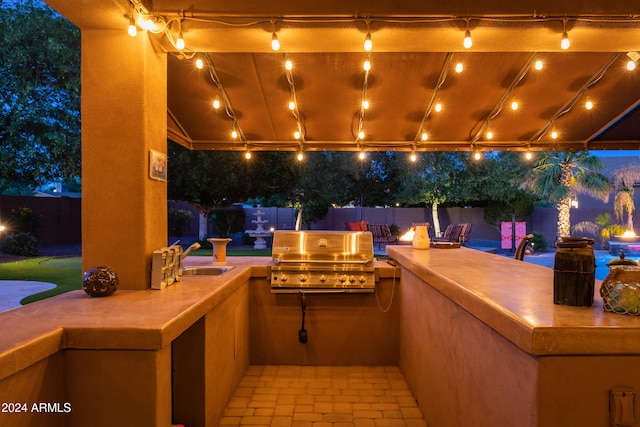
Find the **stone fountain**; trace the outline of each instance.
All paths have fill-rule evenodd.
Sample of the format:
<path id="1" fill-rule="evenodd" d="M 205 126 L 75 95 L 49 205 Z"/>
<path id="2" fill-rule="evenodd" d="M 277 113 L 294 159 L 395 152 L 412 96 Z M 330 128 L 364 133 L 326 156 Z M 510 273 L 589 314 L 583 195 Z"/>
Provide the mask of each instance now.
<path id="1" fill-rule="evenodd" d="M 257 210 L 253 214 L 257 219 L 250 221 L 256 225 L 256 230 L 245 230 L 245 233 L 252 237 L 256 238 L 254 245 L 254 249 L 266 249 L 267 247 L 266 240 L 263 238 L 271 236 L 272 232 L 263 228 L 263 224 L 267 223 L 268 221 L 261 218 L 264 216 L 265 212 L 261 210 L 261 207 L 258 203 Z"/>

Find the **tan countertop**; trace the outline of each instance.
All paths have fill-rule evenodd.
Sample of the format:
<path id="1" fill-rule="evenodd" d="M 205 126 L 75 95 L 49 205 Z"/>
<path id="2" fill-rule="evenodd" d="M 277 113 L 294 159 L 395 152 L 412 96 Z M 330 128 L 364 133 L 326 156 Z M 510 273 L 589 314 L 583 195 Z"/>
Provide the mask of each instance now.
<path id="1" fill-rule="evenodd" d="M 575 307 L 553 304 L 553 269 L 467 248 L 419 250 L 404 246 L 388 246 L 387 251 L 398 263 L 528 353 L 536 355 L 587 354 L 640 354 L 640 316 L 629 316 L 605 312 L 602 308 L 602 300 L 599 295 L 600 282 L 596 280 L 596 295 L 593 307 Z"/>
<path id="2" fill-rule="evenodd" d="M 127 349 L 154 350 L 163 348 L 225 298 L 253 277 L 268 277 L 270 273 L 271 257 L 228 257 L 225 264 L 236 267 L 220 276 L 183 276 L 182 280 L 162 290 L 149 289 L 141 291 L 120 290 L 108 297 L 91 298 L 83 291 L 74 291 L 0 313 L 0 380 L 62 349 Z M 185 259 L 185 266 L 214 265 L 211 257 L 192 256 Z M 376 261 L 376 266 L 381 277 L 391 277 L 396 270 L 383 261 Z"/>

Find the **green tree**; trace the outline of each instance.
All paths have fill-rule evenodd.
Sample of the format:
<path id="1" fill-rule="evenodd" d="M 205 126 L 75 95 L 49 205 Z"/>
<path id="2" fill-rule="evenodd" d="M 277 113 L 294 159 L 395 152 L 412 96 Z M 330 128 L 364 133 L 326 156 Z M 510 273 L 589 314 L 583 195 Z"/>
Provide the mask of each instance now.
<path id="1" fill-rule="evenodd" d="M 290 153 L 276 152 L 256 152 L 250 160 L 245 159 L 241 153 L 232 151 L 193 151 L 171 141 L 168 145 L 168 198 L 172 200 L 182 200 L 191 203 L 200 212 L 199 239 L 206 238 L 207 221 L 214 209 L 228 206 L 237 202 L 242 202 L 250 198 L 259 196 L 268 197 L 275 194 L 289 194 L 297 181 L 297 170 Z"/>
<path id="2" fill-rule="evenodd" d="M 523 184 L 534 194 L 541 199 L 547 200 L 556 206 L 558 212 L 557 231 L 556 237 L 569 236 L 571 231 L 570 214 L 570 201 L 578 194 L 588 194 L 606 201 L 611 188 L 611 184 L 607 177 L 598 172 L 604 168 L 600 159 L 586 151 L 572 152 L 562 152 L 551 151 L 541 153 L 536 165 Z"/>
<path id="3" fill-rule="evenodd" d="M 75 26 L 44 4 L 30 0 L 0 4 L 0 27 L 4 29 L 0 34 L 0 163 L 0 192 L 24 192 L 25 188 L 34 188 L 48 181 L 71 178 L 80 174 L 80 32 Z"/>

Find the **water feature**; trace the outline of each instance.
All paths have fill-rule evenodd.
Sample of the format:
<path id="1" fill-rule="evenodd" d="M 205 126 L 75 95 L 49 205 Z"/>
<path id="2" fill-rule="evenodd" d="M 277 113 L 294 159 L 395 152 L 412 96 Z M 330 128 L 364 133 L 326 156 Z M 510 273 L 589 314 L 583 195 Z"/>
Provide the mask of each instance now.
<path id="1" fill-rule="evenodd" d="M 256 230 L 246 230 L 245 233 L 252 237 L 256 238 L 254 245 L 254 249 L 266 249 L 267 247 L 266 241 L 264 238 L 272 235 L 272 231 L 263 229 L 263 225 L 269 221 L 262 219 L 265 213 L 261 208 L 260 204 L 257 204 L 257 210 L 253 214 L 257 219 L 250 221 L 256 225 Z"/>

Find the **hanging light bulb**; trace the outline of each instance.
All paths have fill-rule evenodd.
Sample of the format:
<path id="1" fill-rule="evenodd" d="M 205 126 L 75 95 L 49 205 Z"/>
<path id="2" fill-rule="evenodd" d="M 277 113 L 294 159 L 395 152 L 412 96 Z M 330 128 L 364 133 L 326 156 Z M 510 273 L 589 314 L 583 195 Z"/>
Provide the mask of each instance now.
<path id="1" fill-rule="evenodd" d="M 427 132 L 423 132 L 421 136 L 422 141 L 426 141 L 428 139 L 428 135 Z"/>
<path id="2" fill-rule="evenodd" d="M 486 134 L 486 138 L 490 140 L 493 139 L 493 133 L 490 129 Z"/>
<path id="3" fill-rule="evenodd" d="M 635 61 L 629 60 L 627 64 L 627 70 L 631 71 L 635 70 L 636 66 L 636 65 Z"/>
<path id="4" fill-rule="evenodd" d="M 180 30 L 176 42 L 176 48 L 179 50 L 184 50 L 185 46 L 182 30 Z"/>
<path id="5" fill-rule="evenodd" d="M 365 138 L 365 134 L 364 131 L 360 130 L 362 131 L 359 131 L 358 136 L 359 139 L 363 139 Z"/>
<path id="6" fill-rule="evenodd" d="M 201 58 L 197 58 L 195 64 L 196 68 L 198 69 L 202 69 L 204 65 L 203 60 Z"/>
<path id="7" fill-rule="evenodd" d="M 288 108 L 293 111 L 293 109 L 294 111 L 296 106 L 294 101 L 290 101 L 288 105 Z"/>
<path id="8" fill-rule="evenodd" d="M 252 155 L 250 151 L 248 150 L 246 150 L 244 155 L 247 160 L 251 159 Z"/>
<path id="9" fill-rule="evenodd" d="M 366 155 L 365 156 L 365 152 L 362 150 L 361 150 L 358 155 L 358 157 L 360 160 L 364 160 Z"/>
<path id="10" fill-rule="evenodd" d="M 463 70 L 463 64 L 459 62 L 460 63 L 457 63 L 455 67 L 455 71 L 458 73 L 461 73 Z"/>
<path id="11" fill-rule="evenodd" d="M 538 71 L 543 69 L 543 62 L 540 60 L 536 60 L 535 64 L 534 66 L 537 71 L 538 69 Z"/>
<path id="12" fill-rule="evenodd" d="M 238 134 L 236 130 L 233 130 L 231 134 L 232 138 L 235 139 L 238 137 Z"/>
<path id="13" fill-rule="evenodd" d="M 551 134 L 551 138 L 555 140 L 556 139 L 558 138 L 558 133 L 555 129 L 553 130 L 552 130 Z"/>
<path id="14" fill-rule="evenodd" d="M 131 37 L 135 37 L 137 34 L 137 27 L 135 23 L 135 21 L 133 17 L 133 10 L 129 21 L 128 29 L 128 33 Z"/>
<path id="15" fill-rule="evenodd" d="M 531 160 L 533 156 L 531 152 L 528 150 L 527 150 L 524 155 L 524 158 L 527 160 Z"/>
<path id="16" fill-rule="evenodd" d="M 296 139 L 300 139 L 301 135 L 300 131 L 295 131 L 294 134 L 294 138 Z"/>
<path id="17" fill-rule="evenodd" d="M 291 71 L 293 67 L 292 61 L 288 59 L 287 59 L 285 63 L 285 69 Z"/>
<path id="18" fill-rule="evenodd" d="M 414 162 L 417 160 L 417 156 L 415 152 L 416 151 L 412 151 L 410 157 L 410 159 L 413 163 Z"/>
<path id="19" fill-rule="evenodd" d="M 369 109 L 370 105 L 368 101 L 367 100 L 363 100 L 362 103 L 362 108 L 366 110 L 367 109 Z"/>
<path id="20" fill-rule="evenodd" d="M 435 111 L 438 112 L 442 111 L 442 104 L 439 102 L 435 104 Z"/>
<path id="21" fill-rule="evenodd" d="M 215 98 L 212 104 L 214 109 L 219 109 L 221 105 L 220 101 L 216 97 L 216 100 Z"/>
<path id="22" fill-rule="evenodd" d="M 593 109 L 593 103 L 588 97 L 587 100 L 585 103 L 585 107 L 588 111 L 589 110 Z"/>
<path id="23" fill-rule="evenodd" d="M 363 67 L 365 71 L 369 71 L 371 68 L 371 64 L 369 60 L 365 60 L 363 66 Z"/>
<path id="24" fill-rule="evenodd" d="M 511 103 L 511 108 L 513 111 L 518 110 L 519 106 L 519 105 L 518 101 L 514 98 Z"/>
<path id="25" fill-rule="evenodd" d="M 467 28 L 465 32 L 464 40 L 463 44 L 464 48 L 468 49 L 472 47 L 473 42 L 472 42 L 470 30 Z"/>
<path id="26" fill-rule="evenodd" d="M 278 51 L 280 48 L 280 44 L 276 33 L 275 30 L 272 34 L 272 38 L 271 45 L 273 51 Z"/>
<path id="27" fill-rule="evenodd" d="M 372 41 L 370 32 L 367 32 L 367 34 L 364 43 L 364 50 L 368 52 L 372 50 Z"/>
<path id="28" fill-rule="evenodd" d="M 482 154 L 479 150 L 475 150 L 473 155 L 474 159 L 475 160 L 477 161 L 482 159 Z"/>
<path id="29" fill-rule="evenodd" d="M 565 29 L 562 34 L 561 47 L 562 50 L 566 50 L 569 49 L 570 45 L 570 41 L 568 37 L 568 34 Z"/>
<path id="30" fill-rule="evenodd" d="M 302 150 L 300 150 L 297 154 L 297 159 L 298 161 L 302 161 L 304 159 L 304 155 Z"/>

